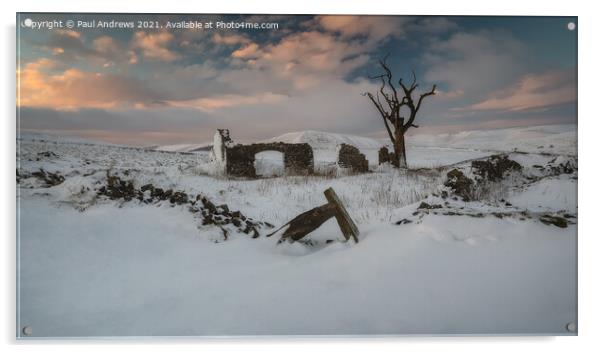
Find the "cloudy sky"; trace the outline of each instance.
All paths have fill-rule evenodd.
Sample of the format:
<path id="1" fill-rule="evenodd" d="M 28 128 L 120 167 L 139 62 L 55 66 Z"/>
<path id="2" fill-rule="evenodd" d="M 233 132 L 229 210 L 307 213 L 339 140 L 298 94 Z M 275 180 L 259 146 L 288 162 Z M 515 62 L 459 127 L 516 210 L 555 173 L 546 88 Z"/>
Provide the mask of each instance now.
<path id="1" fill-rule="evenodd" d="M 278 29 L 132 29 L 68 28 L 40 29 L 18 26 L 18 100 L 21 130 L 61 134 L 132 145 L 209 142 L 216 128 L 229 128 L 236 141 L 264 139 L 287 132 L 310 129 L 385 138 L 382 120 L 363 92 L 377 90 L 378 84 L 368 78 L 379 73 L 377 60 L 387 54 L 394 73 L 409 80 L 413 68 L 423 91 L 436 82 L 438 94 L 427 99 L 417 119 L 418 129 L 412 129 L 412 134 L 576 122 L 576 100 L 577 30 L 569 31 L 567 25 L 577 19 L 565 17 L 464 17 L 342 16 L 97 15 L 62 15 L 22 14 L 18 21 L 68 20 L 125 21 L 150 20 L 164 24 L 169 21 L 278 23 Z"/>

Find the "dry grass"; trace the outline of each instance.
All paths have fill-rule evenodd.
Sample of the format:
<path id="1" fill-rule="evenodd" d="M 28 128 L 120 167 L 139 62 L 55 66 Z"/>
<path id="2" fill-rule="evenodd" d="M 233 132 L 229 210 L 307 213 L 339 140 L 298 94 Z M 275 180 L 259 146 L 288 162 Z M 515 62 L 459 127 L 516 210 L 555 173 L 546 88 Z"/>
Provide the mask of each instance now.
<path id="1" fill-rule="evenodd" d="M 326 202 L 322 192 L 329 187 L 333 187 L 355 220 L 359 222 L 376 221 L 391 221 L 394 210 L 416 202 L 437 191 L 441 184 L 441 173 L 433 173 L 406 171 L 387 171 L 387 172 L 356 175 L 334 178 L 330 176 L 292 176 L 276 178 L 262 179 L 256 182 L 253 190 L 247 190 L 251 194 L 257 193 L 273 201 L 274 205 L 271 212 L 266 210 L 265 216 L 279 218 L 285 213 L 289 217 L 294 216 L 296 212 L 318 206 Z"/>

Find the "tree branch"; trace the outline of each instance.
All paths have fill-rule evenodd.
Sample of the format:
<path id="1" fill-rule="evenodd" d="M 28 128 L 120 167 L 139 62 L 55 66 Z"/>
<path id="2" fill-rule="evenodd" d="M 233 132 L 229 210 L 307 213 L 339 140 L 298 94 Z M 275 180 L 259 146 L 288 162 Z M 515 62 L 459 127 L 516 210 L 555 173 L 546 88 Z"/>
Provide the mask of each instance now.
<path id="1" fill-rule="evenodd" d="M 416 116 L 421 106 L 422 102 L 424 98 L 435 94 L 436 92 L 436 85 L 433 85 L 431 91 L 421 94 L 418 101 L 418 103 L 415 107 L 410 95 L 409 99 L 408 108 L 409 106 L 411 112 L 409 121 L 404 125 L 404 132 L 411 127 L 419 127 L 413 124 L 413 123 Z"/>
<path id="2" fill-rule="evenodd" d="M 392 132 L 387 122 L 387 113 L 383 110 L 382 106 L 374 97 L 371 93 L 367 92 L 362 95 L 367 95 L 369 98 L 373 103 L 381 115 L 387 131 L 392 143 L 394 143 L 394 137 Z"/>
<path id="3" fill-rule="evenodd" d="M 387 66 L 386 61 L 386 57 L 388 57 L 388 53 L 387 56 L 382 60 L 380 62 L 381 67 L 385 70 L 386 74 L 382 76 L 386 76 L 388 85 L 392 92 L 393 93 L 392 98 L 393 102 L 397 105 L 399 104 L 399 100 L 397 91 L 392 83 L 392 73 L 389 67 Z M 384 81 L 384 77 L 383 77 L 383 81 Z"/>
<path id="4" fill-rule="evenodd" d="M 436 85 L 433 85 L 431 91 L 421 94 L 419 99 L 418 104 L 416 107 L 416 110 L 417 112 L 420 107 L 424 98 L 436 94 Z"/>

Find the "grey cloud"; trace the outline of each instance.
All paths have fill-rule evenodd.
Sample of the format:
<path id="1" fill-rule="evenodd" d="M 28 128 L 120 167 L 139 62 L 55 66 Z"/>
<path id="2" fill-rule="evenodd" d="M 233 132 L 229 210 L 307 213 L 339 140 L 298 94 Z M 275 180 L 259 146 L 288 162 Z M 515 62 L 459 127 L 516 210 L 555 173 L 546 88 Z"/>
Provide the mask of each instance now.
<path id="1" fill-rule="evenodd" d="M 459 32 L 454 34 L 448 39 L 434 41 L 424 55 L 424 59 L 429 68 L 426 72 L 425 77 L 430 82 L 443 82 L 447 84 L 450 90 L 461 90 L 468 96 L 477 95 L 503 87 L 513 82 L 519 75 L 524 73 L 526 69 L 525 58 L 527 51 L 525 45 L 506 32 L 481 31 L 476 33 Z"/>

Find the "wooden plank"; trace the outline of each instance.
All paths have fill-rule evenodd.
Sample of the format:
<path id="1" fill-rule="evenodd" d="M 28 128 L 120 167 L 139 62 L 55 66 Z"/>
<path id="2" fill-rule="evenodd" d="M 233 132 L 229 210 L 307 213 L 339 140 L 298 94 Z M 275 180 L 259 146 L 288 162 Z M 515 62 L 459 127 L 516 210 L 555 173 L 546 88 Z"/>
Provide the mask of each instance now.
<path id="1" fill-rule="evenodd" d="M 351 218 L 348 213 L 344 206 L 337 195 L 331 187 L 324 191 L 325 196 L 329 203 L 335 205 L 335 217 L 340 228 L 344 235 L 348 241 L 351 236 L 357 244 L 358 241 L 359 233 L 357 226 Z"/>
<path id="2" fill-rule="evenodd" d="M 281 237 L 281 241 L 290 238 L 295 241 L 300 240 L 308 234 L 319 228 L 322 224 L 335 215 L 335 206 L 329 202 L 321 206 L 316 207 L 297 216 L 286 224 L 285 225 L 290 225 Z M 268 237 L 274 234 L 275 232 L 268 235 Z"/>

